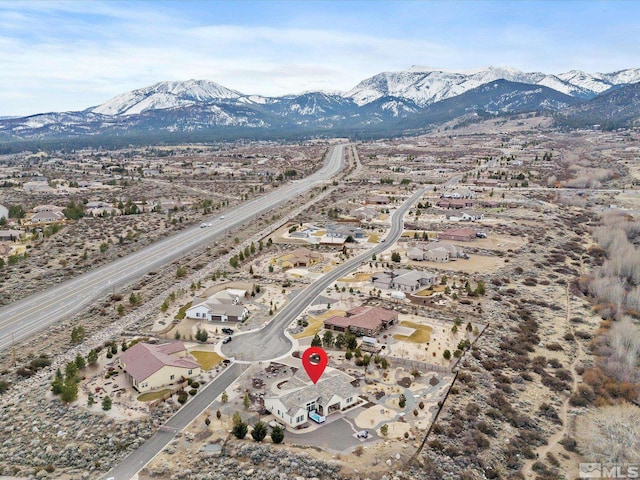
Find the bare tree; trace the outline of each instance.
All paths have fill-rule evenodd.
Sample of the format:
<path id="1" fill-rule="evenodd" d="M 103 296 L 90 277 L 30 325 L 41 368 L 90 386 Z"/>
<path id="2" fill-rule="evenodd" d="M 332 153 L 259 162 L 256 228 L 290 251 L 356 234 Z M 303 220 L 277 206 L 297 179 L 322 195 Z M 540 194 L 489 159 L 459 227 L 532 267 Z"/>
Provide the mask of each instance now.
<path id="1" fill-rule="evenodd" d="M 580 451 L 588 461 L 610 464 L 624 464 L 640 462 L 640 408 L 627 403 L 604 407 L 592 410 L 578 421 L 577 433 L 578 445 Z"/>

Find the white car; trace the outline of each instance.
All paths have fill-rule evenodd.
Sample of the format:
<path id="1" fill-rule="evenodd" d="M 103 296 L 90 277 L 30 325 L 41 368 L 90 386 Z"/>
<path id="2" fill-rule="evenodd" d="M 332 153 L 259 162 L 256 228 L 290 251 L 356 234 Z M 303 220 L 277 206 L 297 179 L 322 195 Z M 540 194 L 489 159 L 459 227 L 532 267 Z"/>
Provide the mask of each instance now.
<path id="1" fill-rule="evenodd" d="M 205 223 L 201 223 L 200 226 L 200 228 L 205 228 L 210 226 L 209 224 Z"/>
<path id="2" fill-rule="evenodd" d="M 225 219 L 225 217 L 223 214 L 221 217 L 220 215 L 220 219 Z"/>

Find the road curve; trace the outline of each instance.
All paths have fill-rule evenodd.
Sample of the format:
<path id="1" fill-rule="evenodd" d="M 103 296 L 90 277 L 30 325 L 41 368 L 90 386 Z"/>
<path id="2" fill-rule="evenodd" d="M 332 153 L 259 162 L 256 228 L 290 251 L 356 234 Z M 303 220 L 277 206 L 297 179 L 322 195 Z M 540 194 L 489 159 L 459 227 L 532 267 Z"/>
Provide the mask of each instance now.
<path id="1" fill-rule="evenodd" d="M 206 228 L 193 227 L 154 243 L 138 251 L 84 274 L 21 300 L 0 308 L 0 351 L 11 345 L 13 339 L 19 342 L 69 316 L 82 310 L 107 292 L 133 282 L 149 272 L 177 259 L 188 253 L 221 237 L 229 230 L 251 220 L 277 206 L 294 200 L 296 196 L 316 186 L 324 183 L 344 167 L 344 145 L 337 145 L 330 149 L 323 167 L 315 173 L 303 179 L 293 182 L 263 196 L 255 199 L 224 213 L 225 218 L 212 217 L 205 221 L 212 223 L 212 227 Z"/>
<path id="2" fill-rule="evenodd" d="M 291 340 L 284 333 L 288 325 L 295 320 L 310 303 L 325 289 L 332 286 L 335 281 L 349 273 L 364 261 L 369 262 L 372 255 L 380 253 L 400 238 L 403 230 L 403 216 L 420 197 L 425 192 L 426 188 L 421 188 L 408 199 L 403 204 L 392 216 L 391 227 L 384 243 L 379 244 L 361 255 L 352 258 L 325 275 L 299 293 L 280 311 L 266 327 L 260 330 L 234 336 L 233 341 L 222 345 L 222 351 L 225 356 L 241 361 L 250 362 L 274 359 L 287 354 L 292 346 Z"/>

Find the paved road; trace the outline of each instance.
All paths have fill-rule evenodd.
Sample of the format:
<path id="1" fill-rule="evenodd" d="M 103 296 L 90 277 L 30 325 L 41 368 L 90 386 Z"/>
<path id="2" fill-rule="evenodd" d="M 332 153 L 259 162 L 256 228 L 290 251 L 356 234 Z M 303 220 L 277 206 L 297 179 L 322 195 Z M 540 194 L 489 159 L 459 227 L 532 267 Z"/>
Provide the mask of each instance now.
<path id="1" fill-rule="evenodd" d="M 420 197 L 425 192 L 426 188 L 422 188 L 406 201 L 394 214 L 391 221 L 391 227 L 385 241 L 366 252 L 349 260 L 325 275 L 302 291 L 289 302 L 265 328 L 258 331 L 234 336 L 233 341 L 222 346 L 222 351 L 227 357 L 242 361 L 250 362 L 277 358 L 288 353 L 292 345 L 291 341 L 285 336 L 284 332 L 289 324 L 294 321 L 313 300 L 328 287 L 332 286 L 336 280 L 346 275 L 363 262 L 369 262 L 372 255 L 380 253 L 399 238 L 403 230 L 403 216 Z"/>
<path id="2" fill-rule="evenodd" d="M 350 260 L 332 271 L 301 292 L 264 328 L 259 331 L 235 336 L 233 342 L 223 346 L 225 355 L 234 356 L 249 362 L 276 358 L 289 352 L 292 343 L 283 333 L 291 321 L 297 317 L 312 300 L 337 279 L 348 273 L 364 261 L 368 262 L 372 254 L 378 254 L 399 238 L 403 230 L 403 219 L 405 214 L 424 192 L 424 187 L 411 197 L 393 214 L 390 231 L 384 242 L 363 254 Z M 121 464 L 102 477 L 103 480 L 112 477 L 116 480 L 129 480 L 165 448 L 174 437 L 176 432 L 182 430 L 205 409 L 248 367 L 247 363 L 232 363 L 229 367 L 163 425 L 149 440 L 123 460 Z M 344 425 L 345 433 L 349 431 L 348 425 Z"/>
<path id="3" fill-rule="evenodd" d="M 112 289 L 119 288 L 140 278 L 147 273 L 179 258 L 188 253 L 225 235 L 226 231 L 253 220 L 261 214 L 268 211 L 278 205 L 291 201 L 297 196 L 313 187 L 324 183 L 344 167 L 344 145 L 337 145 L 330 150 L 325 165 L 316 173 L 303 179 L 293 182 L 263 196 L 224 213 L 225 218 L 211 217 L 207 222 L 213 225 L 208 228 L 194 227 L 157 242 L 127 256 L 51 288 L 0 308 L 0 351 L 11 345 L 13 335 L 16 342 L 23 340 L 37 332 L 81 310 Z"/>
<path id="4" fill-rule="evenodd" d="M 129 480 L 162 451 L 174 437 L 176 433 L 180 432 L 192 422 L 199 415 L 240 376 L 247 367 L 247 365 L 233 363 L 179 410 L 151 437 L 142 445 L 127 457 L 116 467 L 100 478 L 105 479 L 112 477 L 116 480 Z"/>

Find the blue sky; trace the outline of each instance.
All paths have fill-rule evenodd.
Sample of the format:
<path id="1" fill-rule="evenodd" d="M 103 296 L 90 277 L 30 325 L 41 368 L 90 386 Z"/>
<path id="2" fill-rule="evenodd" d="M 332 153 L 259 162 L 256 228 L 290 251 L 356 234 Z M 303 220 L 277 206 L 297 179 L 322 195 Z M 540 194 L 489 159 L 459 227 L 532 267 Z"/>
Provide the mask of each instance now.
<path id="1" fill-rule="evenodd" d="M 361 80 L 380 72 L 401 70 L 417 65 L 449 69 L 471 69 L 491 65 L 557 74 L 574 68 L 592 72 L 608 72 L 640 66 L 640 1 L 584 1 L 402 1 L 214 1 L 172 2 L 150 1 L 105 2 L 91 1 L 50 2 L 1 0 L 0 5 L 0 115 L 24 115 L 48 111 L 79 110 L 101 103 L 118 94 L 165 80 L 207 79 L 248 94 L 277 95 L 313 90 L 349 90 Z"/>

